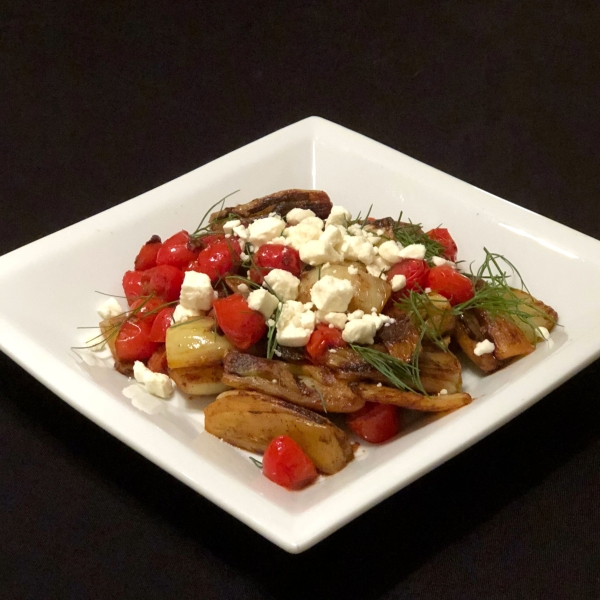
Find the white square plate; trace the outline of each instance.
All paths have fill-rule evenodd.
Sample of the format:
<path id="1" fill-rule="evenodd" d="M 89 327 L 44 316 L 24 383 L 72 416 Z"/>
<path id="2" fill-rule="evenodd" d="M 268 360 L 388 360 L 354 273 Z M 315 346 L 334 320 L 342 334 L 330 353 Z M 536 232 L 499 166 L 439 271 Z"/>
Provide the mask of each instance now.
<path id="1" fill-rule="evenodd" d="M 313 117 L 289 126 L 160 187 L 0 258 L 0 289 L 18 290 L 18 294 L 0 295 L 0 347 L 52 391 L 102 427 L 285 550 L 295 553 L 305 550 L 363 512 L 508 421 L 597 358 L 600 353 L 600 242 L 500 199 L 338 125 Z M 340 472 L 301 492 L 290 493 L 268 481 L 244 454 L 202 431 L 202 402 L 189 402 L 180 396 L 152 407 L 124 396 L 127 380 L 111 369 L 86 365 L 70 348 L 82 339 L 76 327 L 97 323 L 96 309 L 103 300 L 94 290 L 120 294 L 122 273 L 130 268 L 140 246 L 154 233 L 165 238 L 181 229 L 194 229 L 209 205 L 237 188 L 236 204 L 285 188 L 313 188 L 326 190 L 335 204 L 343 204 L 355 214 L 372 204 L 374 216 L 403 215 L 430 228 L 444 224 L 458 241 L 460 258 L 481 263 L 484 248 L 507 255 L 519 268 L 532 293 L 558 310 L 562 327 L 553 333 L 554 345 L 540 344 L 536 352 L 506 369 L 484 378 L 468 370 L 464 374 L 465 389 L 477 399 L 470 405 L 442 418 L 429 418 L 383 446 L 372 447 Z"/>

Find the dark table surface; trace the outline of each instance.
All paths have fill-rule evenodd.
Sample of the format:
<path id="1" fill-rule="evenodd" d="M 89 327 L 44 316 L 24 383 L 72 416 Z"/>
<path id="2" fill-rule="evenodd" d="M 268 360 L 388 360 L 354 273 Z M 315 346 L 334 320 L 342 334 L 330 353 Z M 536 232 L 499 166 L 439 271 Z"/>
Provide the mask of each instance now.
<path id="1" fill-rule="evenodd" d="M 363 2 L 308 2 L 117 3 L 67 2 L 5 3 L 0 8 L 0 198 L 0 255 L 126 200 L 305 116 L 320 115 L 364 134 L 468 182 L 600 239 L 599 20 L 598 3 L 481 1 Z M 600 406 L 598 392 L 600 363 L 594 363 L 508 425 L 376 507 L 303 555 L 287 555 L 81 416 L 0 353 L 0 594 L 2 598 L 345 598 L 600 598 Z M 2 289 L 1 293 L 19 298 L 19 290 Z"/>

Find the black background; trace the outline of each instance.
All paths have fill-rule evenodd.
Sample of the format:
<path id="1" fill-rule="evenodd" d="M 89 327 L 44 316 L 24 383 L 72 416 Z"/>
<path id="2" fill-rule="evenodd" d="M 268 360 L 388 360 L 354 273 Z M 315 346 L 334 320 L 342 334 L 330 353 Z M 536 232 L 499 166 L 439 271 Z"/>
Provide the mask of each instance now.
<path id="1" fill-rule="evenodd" d="M 599 43 L 600 9 L 595 2 L 426 1 L 420 2 L 298 2 L 48 2 L 0 4 L 0 255 L 139 194 L 275 130 L 312 114 L 326 117 L 484 189 L 600 239 L 600 174 Z M 600 451 L 599 365 L 598 361 L 502 429 L 386 501 L 304 554 L 293 556 L 279 550 L 79 415 L 0 353 L 0 595 L 4 598 L 328 598 L 600 598 Z M 19 299 L 19 289 L 1 289 L 0 293 Z"/>

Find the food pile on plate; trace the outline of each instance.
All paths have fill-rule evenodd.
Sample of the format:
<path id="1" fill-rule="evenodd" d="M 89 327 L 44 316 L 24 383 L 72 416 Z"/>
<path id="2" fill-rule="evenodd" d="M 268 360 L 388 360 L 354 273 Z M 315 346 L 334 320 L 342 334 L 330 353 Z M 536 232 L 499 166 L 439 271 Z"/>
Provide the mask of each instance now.
<path id="1" fill-rule="evenodd" d="M 240 448 L 263 454 L 262 471 L 272 480 L 292 490 L 307 486 L 320 474 L 335 474 L 351 461 L 356 444 L 350 431 L 368 443 L 383 443 L 401 431 L 403 410 L 438 412 L 458 409 L 473 400 L 462 388 L 461 366 L 455 352 L 460 350 L 481 370 L 488 374 L 534 351 L 537 342 L 548 338 L 558 319 L 555 311 L 529 294 L 513 265 L 505 257 L 485 251 L 486 259 L 477 271 L 463 272 L 457 262 L 457 246 L 447 229 L 438 227 L 425 232 L 419 224 L 392 217 L 353 216 L 343 206 L 334 206 L 325 191 L 285 190 L 237 206 L 222 208 L 205 217 L 193 234 L 182 230 L 164 241 L 155 234 L 143 245 L 122 283 L 129 308 L 124 310 L 113 297 L 100 308 L 102 336 L 89 344 L 95 348 L 109 344 L 118 371 L 134 378 L 151 394 L 168 399 L 176 385 L 183 393 L 195 396 L 219 395 L 205 410 L 205 430 Z M 330 419 L 337 413 L 346 414 L 344 424 L 336 424 Z M 519 286 L 508 285 L 516 276 Z"/>

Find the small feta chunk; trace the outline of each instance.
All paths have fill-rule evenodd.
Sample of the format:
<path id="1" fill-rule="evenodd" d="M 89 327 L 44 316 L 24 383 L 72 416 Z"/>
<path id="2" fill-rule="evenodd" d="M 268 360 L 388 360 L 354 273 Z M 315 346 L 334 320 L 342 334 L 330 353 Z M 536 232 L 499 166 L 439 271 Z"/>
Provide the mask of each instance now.
<path id="1" fill-rule="evenodd" d="M 548 347 L 551 348 L 554 346 L 554 341 L 551 339 L 549 330 L 546 327 L 540 326 L 536 329 L 538 329 L 538 337 L 540 337 L 548 342 Z"/>
<path id="2" fill-rule="evenodd" d="M 444 388 L 440 390 L 438 395 L 447 395 L 448 393 L 447 389 Z"/>
<path id="3" fill-rule="evenodd" d="M 383 243 L 379 246 L 379 253 L 381 257 L 389 263 L 394 264 L 398 262 L 402 259 L 401 254 L 401 248 L 398 243 L 392 240 L 390 240 Z"/>
<path id="4" fill-rule="evenodd" d="M 343 330 L 345 324 L 348 318 L 345 312 L 335 312 L 317 311 L 317 319 L 320 323 L 324 323 L 339 329 Z"/>
<path id="5" fill-rule="evenodd" d="M 287 245 L 288 245 L 299 251 L 303 245 L 312 240 L 318 240 L 321 235 L 323 227 L 323 221 L 316 217 L 308 217 L 297 225 L 286 228 L 283 233 L 287 240 Z"/>
<path id="6" fill-rule="evenodd" d="M 367 272 L 372 275 L 376 277 L 380 277 L 383 273 L 389 270 L 393 265 L 387 261 L 380 256 L 375 256 L 373 262 L 366 266 Z M 373 249 L 376 250 L 376 248 Z"/>
<path id="7" fill-rule="evenodd" d="M 298 288 L 300 281 L 299 279 L 287 271 L 280 269 L 274 269 L 264 276 L 264 281 L 269 285 L 274 292 L 282 301 L 295 300 L 298 295 Z"/>
<path id="8" fill-rule="evenodd" d="M 232 228 L 232 232 L 240 238 L 243 242 L 247 241 L 248 237 L 248 231 L 246 227 L 241 224 Z"/>
<path id="9" fill-rule="evenodd" d="M 191 319 L 200 317 L 202 314 L 201 312 L 194 309 L 189 309 L 184 307 L 180 304 L 178 304 L 174 311 L 172 318 L 173 323 L 181 323 L 187 321 Z"/>
<path id="10" fill-rule="evenodd" d="M 281 235 L 285 227 L 285 222 L 279 217 L 266 217 L 253 221 L 248 227 L 248 241 L 257 248 L 262 245 Z"/>
<path id="11" fill-rule="evenodd" d="M 395 292 L 405 288 L 406 284 L 406 276 L 402 274 L 397 274 L 392 277 L 391 281 L 392 291 Z"/>
<path id="12" fill-rule="evenodd" d="M 425 256 L 426 250 L 425 246 L 422 244 L 412 244 L 407 246 L 400 251 L 400 258 L 409 258 L 414 259 L 423 260 Z"/>
<path id="13" fill-rule="evenodd" d="M 147 368 L 141 361 L 135 361 L 133 369 L 135 378 L 138 383 L 142 384 L 147 391 L 153 395 L 162 398 L 167 398 L 171 396 L 174 390 L 172 381 L 166 374 L 156 373 Z"/>
<path id="14" fill-rule="evenodd" d="M 99 307 L 97 312 L 101 318 L 105 320 L 114 317 L 118 316 L 125 312 L 119 303 L 114 297 L 110 297 Z"/>
<path id="15" fill-rule="evenodd" d="M 344 237 L 344 242 L 341 246 L 341 249 L 346 260 L 357 260 L 367 265 L 373 262 L 375 255 L 373 244 L 366 238 L 348 235 Z"/>
<path id="16" fill-rule="evenodd" d="M 250 293 L 247 300 L 249 308 L 259 312 L 268 320 L 278 306 L 278 300 L 274 295 L 263 289 L 256 289 Z"/>
<path id="17" fill-rule="evenodd" d="M 495 345 L 489 340 L 486 339 L 477 343 L 473 351 L 476 356 L 481 356 L 487 354 L 493 353 L 495 349 Z"/>
<path id="18" fill-rule="evenodd" d="M 337 262 L 341 260 L 340 254 L 336 252 L 332 246 L 319 239 L 309 241 L 300 248 L 299 253 L 302 261 L 313 266 L 322 265 L 326 263 Z"/>
<path id="19" fill-rule="evenodd" d="M 234 233 L 234 228 L 237 227 L 241 225 L 241 221 L 239 219 L 235 219 L 225 222 L 223 225 L 223 230 L 225 234 L 230 234 Z"/>
<path id="20" fill-rule="evenodd" d="M 376 324 L 371 320 L 367 320 L 363 319 L 355 319 L 347 322 L 342 333 L 343 340 L 349 343 L 362 344 L 370 345 L 374 343 L 374 336 L 377 330 Z"/>
<path id="21" fill-rule="evenodd" d="M 300 302 L 294 301 L 287 301 L 283 303 L 280 315 L 277 324 L 276 340 L 280 345 L 292 347 L 298 347 L 305 346 L 308 342 L 314 330 L 316 318 L 315 313 Z"/>
<path id="22" fill-rule="evenodd" d="M 237 291 L 242 294 L 248 294 L 250 290 L 249 289 L 248 285 L 244 283 L 240 283 L 237 287 Z"/>
<path id="23" fill-rule="evenodd" d="M 358 273 L 358 268 L 354 265 L 350 265 L 347 270 L 348 270 L 348 274 L 353 275 L 359 274 Z"/>
<path id="24" fill-rule="evenodd" d="M 331 246 L 335 249 L 338 250 L 340 246 L 344 241 L 344 238 L 342 233 L 338 227 L 332 225 L 328 225 L 325 229 L 321 235 L 319 239 L 327 245 Z"/>
<path id="25" fill-rule="evenodd" d="M 207 311 L 211 309 L 214 296 L 211 281 L 208 275 L 194 271 L 186 271 L 180 293 L 180 305 L 187 309 L 192 309 L 198 311 Z"/>
<path id="26" fill-rule="evenodd" d="M 327 275 L 316 282 L 311 289 L 311 299 L 316 307 L 320 310 L 327 312 L 345 312 L 354 294 L 354 287 L 350 281 L 333 277 L 334 276 Z"/>
<path id="27" fill-rule="evenodd" d="M 351 220 L 352 216 L 348 210 L 342 206 L 332 206 L 330 213 L 326 220 L 326 225 L 341 225 L 345 227 L 347 223 Z"/>
<path id="28" fill-rule="evenodd" d="M 362 319 L 365 313 L 362 310 L 358 309 L 350 313 L 348 313 L 348 320 L 353 320 Z"/>
<path id="29" fill-rule="evenodd" d="M 287 213 L 286 218 L 287 223 L 291 225 L 296 225 L 307 218 L 312 217 L 316 217 L 316 214 L 312 210 L 308 209 L 294 208 Z"/>

